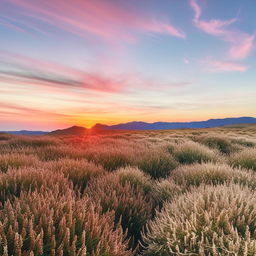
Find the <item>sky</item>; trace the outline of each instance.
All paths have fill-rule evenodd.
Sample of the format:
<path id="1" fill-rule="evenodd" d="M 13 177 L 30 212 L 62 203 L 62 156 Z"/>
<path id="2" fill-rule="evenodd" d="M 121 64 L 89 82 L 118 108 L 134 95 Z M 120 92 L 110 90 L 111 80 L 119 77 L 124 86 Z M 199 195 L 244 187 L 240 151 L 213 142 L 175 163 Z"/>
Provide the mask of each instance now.
<path id="1" fill-rule="evenodd" d="M 154 122 L 159 121 L 194 121 L 228 117 L 255 116 L 256 104 L 256 58 L 255 43 L 256 29 L 255 2 L 250 0 L 116 0 L 0 0 L 0 130 L 50 130 L 76 125 L 91 127 L 96 123 L 114 124 L 132 121 Z"/>

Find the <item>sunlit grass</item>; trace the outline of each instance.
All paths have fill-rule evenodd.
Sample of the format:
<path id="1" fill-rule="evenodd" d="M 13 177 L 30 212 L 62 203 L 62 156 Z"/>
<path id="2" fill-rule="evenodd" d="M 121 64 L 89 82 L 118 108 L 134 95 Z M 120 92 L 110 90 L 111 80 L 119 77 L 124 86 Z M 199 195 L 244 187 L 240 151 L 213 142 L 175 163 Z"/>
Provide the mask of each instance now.
<path id="1" fill-rule="evenodd" d="M 150 256 L 189 255 L 225 255 L 229 251 L 238 256 L 255 255 L 255 221 L 256 157 L 255 147 L 256 137 L 256 127 L 251 127 L 154 131 L 131 131 L 98 133 L 92 132 L 87 136 L 23 136 L 0 134 L 0 255 L 37 256 L 41 255 L 62 256 L 115 256 L 146 255 Z"/>

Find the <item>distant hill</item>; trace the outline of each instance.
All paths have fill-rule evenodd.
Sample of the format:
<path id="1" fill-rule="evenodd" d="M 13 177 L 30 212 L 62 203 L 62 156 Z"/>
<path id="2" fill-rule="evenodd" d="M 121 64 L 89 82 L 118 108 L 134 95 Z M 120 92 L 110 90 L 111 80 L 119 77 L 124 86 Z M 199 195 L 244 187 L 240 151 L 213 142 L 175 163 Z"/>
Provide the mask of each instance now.
<path id="1" fill-rule="evenodd" d="M 78 135 L 82 136 L 88 134 L 94 134 L 108 133 L 114 130 L 118 131 L 125 130 L 154 130 L 177 129 L 209 128 L 220 127 L 231 127 L 235 128 L 249 126 L 252 124 L 256 124 L 256 118 L 252 117 L 240 117 L 238 118 L 210 119 L 206 121 L 184 122 L 160 122 L 150 123 L 138 121 L 131 122 L 120 124 L 112 125 L 96 124 L 92 129 L 88 129 L 83 127 L 78 126 L 74 126 L 64 129 L 59 129 L 51 132 L 22 130 L 20 131 L 0 131 L 0 133 L 6 133 L 20 135 L 42 135 L 46 134 L 53 135 Z"/>
<path id="2" fill-rule="evenodd" d="M 120 124 L 108 126 L 108 125 L 101 124 L 97 124 L 92 128 L 94 129 L 98 129 L 121 130 L 155 130 L 172 129 L 176 129 L 199 128 L 211 128 L 229 125 L 242 124 L 249 124 L 256 123 L 256 118 L 252 117 L 241 117 L 237 118 L 233 118 L 215 119 L 210 119 L 206 121 L 184 122 L 158 122 L 152 123 L 142 122 L 134 121 L 136 122 L 131 122 Z"/>
<path id="3" fill-rule="evenodd" d="M 87 130 L 88 131 L 86 128 L 78 126 L 74 126 L 64 129 L 60 129 L 53 131 L 47 134 L 50 135 L 63 135 L 61 136 L 66 135 L 83 135 L 87 134 Z"/>
<path id="4" fill-rule="evenodd" d="M 48 134 L 48 132 L 42 131 L 33 131 L 25 130 L 21 130 L 19 131 L 0 131 L 0 133 L 5 133 L 19 135 L 41 135 Z"/>

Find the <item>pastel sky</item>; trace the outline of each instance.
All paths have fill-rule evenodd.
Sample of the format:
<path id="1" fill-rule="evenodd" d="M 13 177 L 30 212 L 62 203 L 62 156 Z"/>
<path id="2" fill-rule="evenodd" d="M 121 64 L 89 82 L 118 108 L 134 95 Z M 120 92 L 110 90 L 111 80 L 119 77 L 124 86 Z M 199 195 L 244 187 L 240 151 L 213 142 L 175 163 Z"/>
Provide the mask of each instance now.
<path id="1" fill-rule="evenodd" d="M 256 3 L 250 0 L 103 0 L 0 0 L 0 130 L 28 129 L 33 130 L 51 130 L 76 124 L 90 127 L 97 123 L 112 124 L 137 120 L 150 122 L 161 121 L 181 121 L 204 120 L 212 118 L 247 116 L 255 116 L 256 104 L 256 38 Z"/>

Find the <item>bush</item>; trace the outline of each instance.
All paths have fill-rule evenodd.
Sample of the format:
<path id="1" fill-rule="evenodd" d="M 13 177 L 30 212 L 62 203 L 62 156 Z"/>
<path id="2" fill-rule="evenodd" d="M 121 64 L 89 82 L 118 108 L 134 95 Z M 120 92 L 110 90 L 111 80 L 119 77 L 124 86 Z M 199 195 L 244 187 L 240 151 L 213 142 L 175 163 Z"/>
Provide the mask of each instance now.
<path id="1" fill-rule="evenodd" d="M 34 151 L 42 161 L 50 161 L 59 160 L 65 158 L 73 159 L 78 160 L 85 159 L 85 152 L 81 146 L 77 145 L 67 145 L 69 144 L 64 145 L 61 144 L 57 146 L 47 146 L 39 148 L 34 149 Z"/>
<path id="2" fill-rule="evenodd" d="M 214 148 L 219 150 L 222 153 L 226 154 L 230 154 L 235 149 L 231 142 L 226 137 L 214 135 L 205 135 L 207 136 L 199 137 L 198 141 L 202 143 L 210 148 Z"/>
<path id="3" fill-rule="evenodd" d="M 7 141 L 11 139 L 12 137 L 12 135 L 4 133 L 0 133 L 0 141 Z"/>
<path id="4" fill-rule="evenodd" d="M 212 184 L 214 185 L 228 183 L 232 182 L 247 185 L 253 188 L 256 188 L 256 176 L 253 172 L 237 168 L 233 168 L 226 164 L 203 163 L 205 164 L 196 164 L 188 166 L 182 166 L 176 169 L 172 174 L 170 178 L 174 180 L 178 184 L 184 187 L 194 186 L 198 186 L 202 184 Z"/>
<path id="5" fill-rule="evenodd" d="M 255 218 L 256 220 L 256 193 L 247 188 L 232 184 L 228 186 L 224 185 L 212 186 L 201 186 L 193 191 L 181 196 L 171 203 L 167 203 L 163 211 L 159 213 L 155 220 L 150 222 L 148 235 L 144 235 L 144 241 L 147 245 L 144 252 L 141 254 L 151 256 L 180 255 L 236 255 L 240 256 L 245 255 L 250 255 L 252 256 L 256 254 L 256 241 L 255 237 L 256 227 Z"/>
<path id="6" fill-rule="evenodd" d="M 22 136 L 18 136 L 9 141 L 9 145 L 13 147 L 42 147 L 47 146 L 56 145 L 58 141 L 56 138 L 53 138 L 45 136 L 38 137 Z"/>
<path id="7" fill-rule="evenodd" d="M 98 214 L 99 209 L 93 205 L 87 197 L 79 200 L 75 200 L 71 190 L 66 191 L 65 195 L 59 194 L 57 190 L 41 190 L 40 193 L 36 192 L 30 193 L 22 193 L 20 197 L 16 199 L 12 202 L 8 201 L 0 212 L 0 255 L 6 256 L 11 255 L 64 255 L 83 256 L 87 255 L 92 256 L 129 256 L 133 253 L 127 249 L 127 243 L 124 239 L 122 229 L 117 225 L 113 231 L 113 215 L 109 213 L 102 215 Z"/>
<path id="8" fill-rule="evenodd" d="M 155 179 L 164 178 L 168 177 L 173 169 L 177 166 L 177 163 L 171 155 L 166 152 L 162 151 L 160 149 L 158 150 L 153 150 L 146 153 L 139 159 L 137 164 L 139 168 L 147 174 L 148 174 L 153 178 Z"/>
<path id="9" fill-rule="evenodd" d="M 10 168 L 17 168 L 27 166 L 36 166 L 38 163 L 38 159 L 35 157 L 31 155 L 28 155 L 16 153 L 9 153 L 7 154 L 0 154 L 0 170 L 1 172 L 5 172 Z"/>
<path id="10" fill-rule="evenodd" d="M 16 170 L 12 169 L 0 175 L 0 202 L 4 203 L 7 199 L 12 201 L 14 197 L 19 197 L 22 192 L 35 191 L 33 190 L 41 189 L 42 187 L 50 189 L 54 189 L 56 187 L 60 187 L 63 194 L 69 187 L 70 189 L 70 185 L 67 179 L 60 173 L 54 173 L 50 171 L 43 169 L 36 169 L 31 167 L 29 168 L 24 168 Z"/>
<path id="11" fill-rule="evenodd" d="M 243 139 L 232 139 L 231 142 L 233 142 L 233 143 L 247 147 L 252 147 L 256 146 L 255 142 L 249 140 Z"/>
<path id="12" fill-rule="evenodd" d="M 127 182 L 134 187 L 143 189 L 144 193 L 147 194 L 152 190 L 153 185 L 151 180 L 149 176 L 148 176 L 136 167 L 126 167 L 118 170 L 116 173 L 117 174 L 122 185 L 125 185 Z"/>
<path id="13" fill-rule="evenodd" d="M 177 184 L 176 184 L 170 179 L 164 179 L 155 183 L 152 192 L 152 196 L 154 199 L 156 203 L 156 205 L 160 207 L 160 209 L 162 208 L 163 204 L 167 201 L 172 201 L 175 197 L 176 196 L 182 193 L 185 189 Z"/>
<path id="14" fill-rule="evenodd" d="M 150 198 L 145 196 L 143 190 L 138 187 L 136 188 L 132 186 L 129 182 L 122 184 L 119 178 L 114 172 L 98 179 L 93 180 L 86 189 L 85 193 L 91 197 L 94 202 L 99 202 L 102 208 L 103 214 L 109 210 L 113 210 L 115 213 L 115 224 L 119 223 L 120 219 L 124 231 L 128 231 L 128 236 L 132 238 L 130 245 L 135 246 L 138 241 L 141 237 L 141 231 L 147 221 L 151 218 L 152 206 L 152 202 Z"/>
<path id="15" fill-rule="evenodd" d="M 64 159 L 60 159 L 62 160 L 47 162 L 43 165 L 48 169 L 52 170 L 55 172 L 62 172 L 64 175 L 66 177 L 72 181 L 75 187 L 77 187 L 82 191 L 85 189 L 89 181 L 93 178 L 99 177 L 99 176 L 104 174 L 104 169 L 100 166 L 88 161 L 84 160 Z"/>
<path id="16" fill-rule="evenodd" d="M 230 164 L 231 164 L 237 167 L 239 166 L 244 168 L 256 170 L 256 148 L 249 148 L 241 151 L 232 155 L 231 156 L 229 160 Z"/>
<path id="17" fill-rule="evenodd" d="M 91 159 L 97 164 L 101 164 L 104 168 L 105 170 L 109 171 L 113 171 L 118 169 L 119 168 L 127 166 L 131 164 L 131 162 L 129 158 L 125 153 L 112 151 L 107 151 L 103 152 L 100 152 L 95 154 Z"/>
<path id="18" fill-rule="evenodd" d="M 205 146 L 191 141 L 180 144 L 176 147 L 174 154 L 175 157 L 180 163 L 185 164 L 200 163 L 210 161 L 215 161 L 216 159 L 216 153 Z"/>

